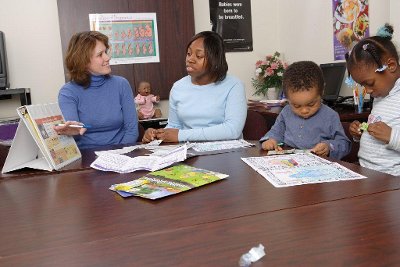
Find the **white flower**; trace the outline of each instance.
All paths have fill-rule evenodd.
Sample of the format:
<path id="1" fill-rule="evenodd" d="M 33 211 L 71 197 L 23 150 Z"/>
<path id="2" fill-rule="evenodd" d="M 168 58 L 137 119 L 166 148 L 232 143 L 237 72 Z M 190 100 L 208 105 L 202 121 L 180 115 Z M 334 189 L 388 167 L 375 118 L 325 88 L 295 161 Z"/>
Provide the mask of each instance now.
<path id="1" fill-rule="evenodd" d="M 257 68 L 255 71 L 256 75 L 259 75 L 262 71 L 262 69 L 261 68 Z"/>
<path id="2" fill-rule="evenodd" d="M 278 72 L 277 75 L 281 77 L 283 76 L 283 72 Z"/>

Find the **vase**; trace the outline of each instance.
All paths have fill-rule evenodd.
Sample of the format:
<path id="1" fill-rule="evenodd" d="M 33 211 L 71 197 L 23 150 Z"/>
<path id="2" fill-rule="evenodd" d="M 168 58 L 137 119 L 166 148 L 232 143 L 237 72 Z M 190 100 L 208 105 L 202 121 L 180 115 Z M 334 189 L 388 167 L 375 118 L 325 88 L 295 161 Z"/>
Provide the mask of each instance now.
<path id="1" fill-rule="evenodd" d="M 277 100 L 278 98 L 279 92 L 279 88 L 271 87 L 273 88 L 268 88 L 266 95 L 266 98 L 269 100 Z"/>

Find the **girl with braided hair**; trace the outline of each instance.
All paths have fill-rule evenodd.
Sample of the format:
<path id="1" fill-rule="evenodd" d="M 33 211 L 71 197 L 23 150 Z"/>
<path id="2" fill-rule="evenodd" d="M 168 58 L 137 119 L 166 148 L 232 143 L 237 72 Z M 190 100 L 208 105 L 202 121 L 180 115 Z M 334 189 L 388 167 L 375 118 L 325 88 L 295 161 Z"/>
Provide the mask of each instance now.
<path id="1" fill-rule="evenodd" d="M 365 87 L 366 91 L 374 98 L 373 107 L 368 120 L 369 122 L 365 131 L 360 130 L 361 125 L 359 121 L 353 121 L 348 129 L 355 140 L 360 140 L 359 161 L 362 166 L 394 175 L 400 175 L 400 77 L 399 56 L 395 46 L 391 40 L 393 33 L 393 27 L 386 23 L 378 32 L 376 36 L 364 38 L 358 43 L 353 48 L 346 56 L 347 67 L 349 74 L 354 81 Z"/>

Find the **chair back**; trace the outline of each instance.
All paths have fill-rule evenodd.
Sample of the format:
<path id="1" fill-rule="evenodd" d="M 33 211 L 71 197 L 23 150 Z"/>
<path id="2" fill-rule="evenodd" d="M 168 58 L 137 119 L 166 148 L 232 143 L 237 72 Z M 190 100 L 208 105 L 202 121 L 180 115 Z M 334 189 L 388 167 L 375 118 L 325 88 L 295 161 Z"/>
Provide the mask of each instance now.
<path id="1" fill-rule="evenodd" d="M 248 110 L 247 112 L 247 116 L 245 124 L 243 131 L 243 138 L 247 140 L 258 140 L 263 136 L 264 136 L 269 129 L 267 125 L 266 119 L 263 116 L 263 115 L 258 112 L 252 110 Z"/>

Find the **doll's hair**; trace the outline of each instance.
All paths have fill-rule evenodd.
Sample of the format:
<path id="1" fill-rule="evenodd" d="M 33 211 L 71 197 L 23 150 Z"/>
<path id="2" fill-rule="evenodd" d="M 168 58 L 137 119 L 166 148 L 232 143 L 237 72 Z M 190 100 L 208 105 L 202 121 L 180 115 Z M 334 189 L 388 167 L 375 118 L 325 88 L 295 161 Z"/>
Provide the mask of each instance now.
<path id="1" fill-rule="evenodd" d="M 97 40 L 98 41 L 102 42 L 105 46 L 107 50 L 109 49 L 108 38 L 107 36 L 99 32 L 95 31 L 86 31 L 74 34 L 70 40 L 66 54 L 65 60 L 65 64 L 68 71 L 69 78 L 76 83 L 85 87 L 88 87 L 90 83 L 90 73 L 87 69 L 87 67 L 90 62 L 93 51 L 95 48 Z"/>
<path id="2" fill-rule="evenodd" d="M 283 75 L 283 88 L 285 95 L 288 95 L 288 92 L 309 91 L 313 88 L 317 88 L 319 95 L 322 96 L 324 87 L 324 79 L 322 71 L 320 67 L 315 63 L 311 61 L 300 61 L 292 63 L 284 72 Z"/>
<path id="3" fill-rule="evenodd" d="M 225 79 L 228 70 L 228 66 L 225 55 L 225 48 L 223 40 L 221 36 L 215 32 L 211 31 L 204 31 L 199 33 L 192 37 L 192 38 L 188 44 L 186 50 L 188 50 L 190 46 L 194 41 L 198 39 L 203 38 L 205 54 L 206 62 L 206 70 L 215 81 L 221 81 Z"/>
<path id="4" fill-rule="evenodd" d="M 394 32 L 393 27 L 387 23 L 379 29 L 377 35 L 375 36 L 365 38 L 356 44 L 350 52 L 346 54 L 345 59 L 346 57 L 347 68 L 350 73 L 353 68 L 358 65 L 363 65 L 369 67 L 375 67 L 379 72 L 385 69 L 382 60 L 384 60 L 384 57 L 392 57 L 396 59 L 397 63 L 399 62 L 399 56 L 395 46 L 391 40 Z"/>

